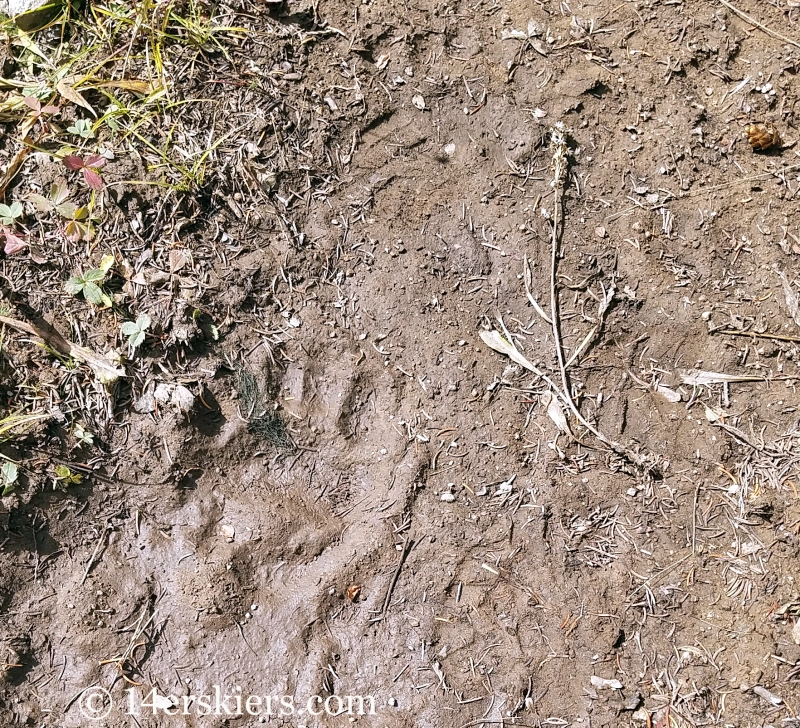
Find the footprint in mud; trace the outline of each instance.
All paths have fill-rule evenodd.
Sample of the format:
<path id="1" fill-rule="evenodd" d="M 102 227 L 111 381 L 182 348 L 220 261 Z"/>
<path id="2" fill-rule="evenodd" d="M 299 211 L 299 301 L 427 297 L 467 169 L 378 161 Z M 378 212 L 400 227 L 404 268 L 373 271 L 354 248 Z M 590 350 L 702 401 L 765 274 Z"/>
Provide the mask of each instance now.
<path id="1" fill-rule="evenodd" d="M 318 433 L 330 429 L 330 423 L 334 423 L 337 434 L 347 439 L 357 437 L 363 430 L 361 423 L 361 413 L 374 395 L 374 388 L 368 370 L 356 363 L 363 358 L 359 350 L 344 351 L 340 356 L 331 356 L 329 352 L 317 352 L 312 350 L 308 359 L 289 368 L 283 379 L 284 407 L 295 417 L 308 418 L 311 425 Z"/>
<path id="2" fill-rule="evenodd" d="M 330 672 L 323 669 L 345 651 L 354 649 L 370 617 L 380 611 L 396 554 L 396 528 L 410 508 L 428 461 L 427 451 L 400 448 L 378 459 L 374 456 L 395 432 L 388 424 L 371 431 L 367 442 L 359 442 L 345 452 L 319 453 L 316 473 L 349 472 L 351 492 L 347 501 L 334 509 L 321 487 L 310 487 L 305 473 L 280 486 L 269 483 L 269 477 L 255 478 L 252 464 L 227 475 L 224 497 L 218 484 L 213 494 L 198 492 L 194 506 L 188 505 L 171 520 L 194 525 L 184 530 L 183 543 L 174 550 L 194 553 L 179 564 L 176 588 L 181 611 L 197 621 L 199 634 L 179 647 L 194 653 L 197 660 L 232 654 L 232 644 L 239 674 L 262 674 L 266 683 L 280 694 L 315 695 L 330 691 Z M 356 583 L 362 587 L 362 599 L 356 605 L 345 596 L 348 585 Z M 305 665 L 299 672 L 295 668 L 298 663 Z"/>

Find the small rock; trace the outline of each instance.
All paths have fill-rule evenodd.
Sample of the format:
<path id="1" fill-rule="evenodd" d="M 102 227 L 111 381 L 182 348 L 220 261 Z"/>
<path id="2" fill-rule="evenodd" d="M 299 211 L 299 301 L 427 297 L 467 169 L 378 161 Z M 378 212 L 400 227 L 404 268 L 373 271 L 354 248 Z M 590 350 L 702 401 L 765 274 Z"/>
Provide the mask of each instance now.
<path id="1" fill-rule="evenodd" d="M 155 404 L 156 400 L 152 391 L 145 392 L 134 404 L 133 408 L 137 413 L 144 414 L 155 412 Z"/>
<path id="2" fill-rule="evenodd" d="M 626 699 L 622 709 L 626 711 L 636 711 L 640 706 L 642 702 L 642 698 L 641 694 L 637 692 L 630 696 Z"/>
<path id="3" fill-rule="evenodd" d="M 173 335 L 176 341 L 182 343 L 187 343 L 191 340 L 192 336 L 192 329 L 190 329 L 188 325 L 178 325 L 173 328 Z"/>
<path id="4" fill-rule="evenodd" d="M 230 525 L 225 524 L 220 527 L 220 533 L 226 541 L 230 543 L 233 542 L 235 535 L 235 528 Z"/>
<path id="5" fill-rule="evenodd" d="M 412 103 L 417 109 L 421 110 L 425 110 L 426 106 L 425 100 L 422 95 L 417 94 L 412 97 Z"/>
<path id="6" fill-rule="evenodd" d="M 800 619 L 795 624 L 792 631 L 792 636 L 794 641 L 796 645 L 800 645 Z"/>
<path id="7" fill-rule="evenodd" d="M 772 693 L 762 686 L 757 685 L 752 688 L 753 692 L 764 700 L 770 703 L 774 706 L 780 706 L 783 702 L 782 698 Z"/>
<path id="8" fill-rule="evenodd" d="M 184 412 L 189 412 L 193 409 L 195 402 L 195 397 L 189 389 L 181 385 L 177 385 L 172 393 L 171 399 L 171 403 Z"/>
<path id="9" fill-rule="evenodd" d="M 160 383 L 155 389 L 153 396 L 155 400 L 163 404 L 165 404 L 169 401 L 172 394 L 172 386 L 166 383 Z"/>
<path id="10" fill-rule="evenodd" d="M 170 696 L 166 696 L 155 693 L 152 704 L 154 712 L 158 710 L 168 711 L 176 706 Z"/>
<path id="11" fill-rule="evenodd" d="M 602 239 L 606 237 L 607 233 L 604 227 L 600 226 L 595 228 L 595 233 L 598 237 Z"/>
<path id="12" fill-rule="evenodd" d="M 596 676 L 591 676 L 590 681 L 593 687 L 600 689 L 608 689 L 621 690 L 623 686 L 619 680 L 613 679 L 606 679 Z"/>

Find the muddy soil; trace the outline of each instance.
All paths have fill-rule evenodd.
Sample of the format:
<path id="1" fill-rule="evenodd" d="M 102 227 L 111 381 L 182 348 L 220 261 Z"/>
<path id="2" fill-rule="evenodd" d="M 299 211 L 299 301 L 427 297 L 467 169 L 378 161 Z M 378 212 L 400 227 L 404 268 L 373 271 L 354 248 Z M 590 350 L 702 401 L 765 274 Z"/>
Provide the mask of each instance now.
<path id="1" fill-rule="evenodd" d="M 797 287 L 800 247 L 796 114 L 799 47 L 773 37 L 716 2 L 419 2 L 355 4 L 332 1 L 240 8 L 250 36 L 231 57 L 231 73 L 269 75 L 269 85 L 213 86 L 247 150 L 231 163 L 231 187 L 197 205 L 178 238 L 207 270 L 200 284 L 153 283 L 216 321 L 220 339 L 191 337 L 177 361 L 159 369 L 160 352 L 149 352 L 152 380 L 115 393 L 116 418 L 98 474 L 64 491 L 41 489 L 0 518 L 0 720 L 3 726 L 319 725 L 420 726 L 800 726 L 800 658 L 798 565 L 800 514 L 793 433 L 797 417 Z M 571 144 L 556 271 L 562 335 L 569 368 L 573 397 L 591 425 L 655 463 L 649 471 L 638 470 L 571 419 L 572 438 L 548 416 L 542 380 L 484 344 L 479 332 L 504 325 L 528 360 L 560 381 L 552 330 L 525 294 L 525 259 L 530 264 L 530 295 L 549 313 L 553 193 L 549 129 L 564 122 Z M 798 12 L 790 2 L 737 6 L 767 27 L 799 41 Z M 277 697 L 270 712 L 203 711 L 197 697 L 215 692 Z M 309 715 L 311 697 L 372 696 L 375 714 Z M 191 412 L 140 401 L 157 383 L 182 384 L 203 398 Z M 780 131 L 783 144 L 755 153 L 744 138 L 744 125 L 769 120 Z M 692 384 L 692 369 L 750 379 Z M 107 690 L 114 704 L 98 722 L 105 698 L 86 699 L 89 688 Z M 242 392 L 242 371 L 259 387 L 259 398 Z"/>

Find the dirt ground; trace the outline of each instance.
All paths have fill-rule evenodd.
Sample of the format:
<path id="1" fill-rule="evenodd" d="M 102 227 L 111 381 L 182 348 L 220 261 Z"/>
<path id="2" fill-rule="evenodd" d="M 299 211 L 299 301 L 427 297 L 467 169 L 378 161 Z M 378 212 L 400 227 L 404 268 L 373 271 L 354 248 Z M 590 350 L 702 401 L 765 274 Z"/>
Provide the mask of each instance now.
<path id="1" fill-rule="evenodd" d="M 219 150 L 220 175 L 194 196 L 123 184 L 108 193 L 105 245 L 124 253 L 144 275 L 138 298 L 159 326 L 121 382 L 90 397 L 108 416 L 96 449 L 67 459 L 88 461 L 96 474 L 61 491 L 42 481 L 2 501 L 0 528 L 0 721 L 3 726 L 437 726 L 800 726 L 800 660 L 798 371 L 800 247 L 798 87 L 800 16 L 794 2 L 738 3 L 737 8 L 793 43 L 755 27 L 720 2 L 395 2 L 323 0 L 219 7 L 249 34 L 225 55 L 209 54 L 187 94 L 211 98 L 233 134 Z M 484 344 L 480 332 L 504 326 L 525 358 L 560 382 L 551 325 L 531 305 L 524 284 L 528 259 L 531 295 L 550 316 L 551 235 L 555 205 L 549 129 L 564 122 L 570 146 L 556 275 L 565 359 L 589 339 L 568 368 L 573 398 L 593 427 L 656 464 L 644 471 L 610 450 L 570 416 L 571 438 L 549 416 L 543 380 Z M 2 265 L 4 296 L 59 325 L 79 302 L 40 295 L 37 280 L 71 275 L 69 259 L 41 265 L 9 258 Z M 249 715 L 203 714 L 185 696 L 214 695 L 215 685 L 231 695 L 294 696 L 295 712 Z M 373 696 L 375 713 L 310 716 L 306 707 L 311 696 Z M 47 463 L 56 437 L 46 428 L 13 445 L 17 456 Z M 743 133 L 747 123 L 773 121 L 783 144 L 754 153 Z M 199 398 L 190 411 L 151 400 L 157 385 L 183 385 Z M 23 336 L 8 330 L 4 357 L 54 365 Z M 115 702 L 107 716 L 91 722 L 84 690 L 101 686 Z M 115 333 L 102 311 L 93 320 L 86 340 L 104 351 Z M 139 162 L 122 154 L 103 171 L 108 179 L 130 180 Z M 157 712 L 139 705 L 154 688 L 163 699 Z"/>

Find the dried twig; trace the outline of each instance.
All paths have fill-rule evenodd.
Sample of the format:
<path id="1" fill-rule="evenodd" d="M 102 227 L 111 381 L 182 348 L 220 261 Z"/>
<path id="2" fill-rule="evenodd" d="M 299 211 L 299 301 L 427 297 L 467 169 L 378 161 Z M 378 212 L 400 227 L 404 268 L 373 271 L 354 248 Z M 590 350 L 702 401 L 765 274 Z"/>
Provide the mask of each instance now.
<path id="1" fill-rule="evenodd" d="M 600 302 L 598 310 L 598 318 L 599 322 L 594 326 L 584 338 L 580 345 L 575 349 L 565 365 L 567 369 L 593 344 L 600 334 L 602 329 L 605 315 L 613 299 L 616 290 L 613 282 L 607 291 L 601 284 L 603 291 L 603 296 Z"/>
<path id="2" fill-rule="evenodd" d="M 4 316 L 0 316 L 0 323 L 7 325 L 19 331 L 33 335 L 43 340 L 46 344 L 62 354 L 75 358 L 88 364 L 102 383 L 107 384 L 112 383 L 125 375 L 124 369 L 118 368 L 110 361 L 87 348 L 75 344 L 63 338 L 59 332 L 49 325 L 39 326 Z"/>
<path id="3" fill-rule="evenodd" d="M 719 2 L 747 22 L 753 25 L 769 35 L 775 38 L 791 45 L 800 49 L 800 43 L 777 32 L 760 23 L 750 16 L 737 8 L 725 0 L 719 0 Z"/>
<path id="4" fill-rule="evenodd" d="M 127 648 L 123 654 L 110 659 L 102 660 L 99 665 L 113 664 L 116 666 L 124 680 L 129 684 L 137 687 L 143 684 L 133 680 L 132 675 L 140 672 L 140 666 L 135 658 L 136 650 L 147 645 L 147 639 L 140 641 L 151 622 L 155 619 L 157 612 L 155 611 L 145 620 L 148 610 L 145 608 L 133 626 L 133 634 Z"/>
<path id="5" fill-rule="evenodd" d="M 95 564 L 95 560 L 106 539 L 106 537 L 113 529 L 112 527 L 107 525 L 103 530 L 99 538 L 96 546 L 88 562 L 80 584 L 83 585 L 85 582 L 93 565 Z"/>
<path id="6" fill-rule="evenodd" d="M 758 338 L 788 342 L 800 343 L 800 337 L 796 336 L 762 333 L 751 331 L 723 330 L 715 330 L 709 333 L 736 336 L 743 336 Z"/>
<path id="7" fill-rule="evenodd" d="M 380 614 L 376 617 L 370 620 L 370 623 L 381 621 L 385 618 L 391 599 L 392 594 L 396 585 L 400 573 L 403 565 L 415 542 L 412 538 L 405 541 L 397 566 L 387 589 Z"/>

